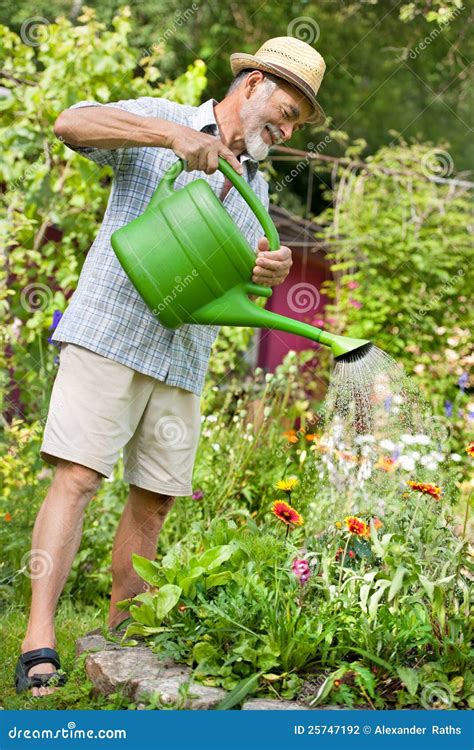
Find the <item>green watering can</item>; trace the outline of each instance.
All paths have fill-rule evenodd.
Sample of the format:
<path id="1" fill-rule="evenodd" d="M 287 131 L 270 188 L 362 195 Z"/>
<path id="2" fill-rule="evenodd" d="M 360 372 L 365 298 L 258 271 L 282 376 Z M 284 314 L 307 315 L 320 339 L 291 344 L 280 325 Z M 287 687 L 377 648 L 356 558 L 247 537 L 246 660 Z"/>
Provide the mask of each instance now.
<path id="1" fill-rule="evenodd" d="M 167 328 L 174 329 L 185 323 L 269 328 L 290 332 L 331 347 L 334 356 L 341 357 L 368 345 L 368 341 L 333 335 L 313 326 L 261 308 L 250 300 L 248 294 L 270 298 L 272 292 L 270 288 L 252 283 L 251 279 L 256 257 L 253 250 L 205 179 L 195 179 L 180 190 L 174 190 L 174 182 L 185 166 L 180 158 L 166 172 L 144 213 L 111 235 L 111 244 L 125 272 L 155 317 Z M 219 169 L 229 179 L 251 208 L 262 226 L 271 250 L 279 249 L 279 236 L 270 215 L 248 184 L 224 159 L 219 158 Z"/>

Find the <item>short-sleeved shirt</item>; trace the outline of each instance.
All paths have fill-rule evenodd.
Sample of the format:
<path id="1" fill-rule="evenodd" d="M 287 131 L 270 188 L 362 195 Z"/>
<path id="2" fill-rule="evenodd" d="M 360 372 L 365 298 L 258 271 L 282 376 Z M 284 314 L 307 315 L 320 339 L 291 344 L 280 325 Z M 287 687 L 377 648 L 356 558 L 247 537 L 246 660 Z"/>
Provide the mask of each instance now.
<path id="1" fill-rule="evenodd" d="M 212 346 L 220 326 L 185 324 L 174 330 L 164 327 L 153 315 L 123 270 L 109 242 L 112 233 L 143 213 L 164 173 L 178 158 L 172 150 L 159 147 L 137 147 L 110 149 L 65 145 L 102 166 L 108 165 L 114 169 L 114 175 L 107 206 L 100 229 L 86 257 L 75 292 L 51 339 L 77 344 L 168 384 L 186 389 L 199 395 L 202 391 Z M 211 99 L 197 107 L 175 103 L 162 98 L 140 97 L 133 100 L 122 100 L 105 105 L 92 101 L 82 101 L 70 107 L 97 106 L 116 107 L 138 115 L 161 118 L 218 136 L 218 128 L 214 113 L 215 100 Z M 264 232 L 254 214 L 234 187 L 224 196 L 223 205 L 256 253 L 258 240 Z M 245 151 L 239 158 L 245 169 L 243 176 L 266 207 L 268 207 L 268 186 L 257 164 Z M 219 171 L 207 176 L 203 171 L 183 172 L 174 183 L 177 190 L 198 177 L 207 180 L 213 191 L 219 196 L 224 184 L 224 175 Z"/>

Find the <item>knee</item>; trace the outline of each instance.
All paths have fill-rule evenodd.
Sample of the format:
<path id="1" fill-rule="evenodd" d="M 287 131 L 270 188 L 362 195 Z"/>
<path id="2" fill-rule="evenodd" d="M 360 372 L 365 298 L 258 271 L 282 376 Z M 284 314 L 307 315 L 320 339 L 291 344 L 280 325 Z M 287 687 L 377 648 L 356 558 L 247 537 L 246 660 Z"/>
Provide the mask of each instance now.
<path id="1" fill-rule="evenodd" d="M 165 516 L 174 504 L 176 497 L 163 494 L 140 488 L 134 485 L 130 485 L 130 490 L 129 501 L 135 514 L 150 517 L 150 516 L 161 517 Z"/>
<path id="2" fill-rule="evenodd" d="M 57 476 L 67 484 L 68 492 L 76 496 L 87 500 L 91 498 L 100 486 L 102 479 L 102 475 L 95 470 L 79 464 L 63 461 L 58 461 Z"/>

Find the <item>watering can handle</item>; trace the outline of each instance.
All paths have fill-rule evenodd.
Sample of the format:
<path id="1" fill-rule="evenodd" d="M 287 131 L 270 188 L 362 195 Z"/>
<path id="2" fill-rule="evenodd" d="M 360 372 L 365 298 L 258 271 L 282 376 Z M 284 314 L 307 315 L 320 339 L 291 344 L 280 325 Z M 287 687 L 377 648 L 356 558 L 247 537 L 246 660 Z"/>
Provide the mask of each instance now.
<path id="1" fill-rule="evenodd" d="M 219 169 L 232 183 L 247 203 L 254 213 L 260 223 L 269 242 L 270 250 L 277 250 L 280 246 L 280 242 L 278 233 L 273 221 L 268 212 L 260 200 L 244 179 L 235 171 L 225 159 L 219 156 Z M 162 199 L 174 192 L 174 182 L 184 168 L 184 163 L 182 159 L 178 159 L 167 171 L 161 181 L 152 197 L 147 210 L 155 208 Z"/>

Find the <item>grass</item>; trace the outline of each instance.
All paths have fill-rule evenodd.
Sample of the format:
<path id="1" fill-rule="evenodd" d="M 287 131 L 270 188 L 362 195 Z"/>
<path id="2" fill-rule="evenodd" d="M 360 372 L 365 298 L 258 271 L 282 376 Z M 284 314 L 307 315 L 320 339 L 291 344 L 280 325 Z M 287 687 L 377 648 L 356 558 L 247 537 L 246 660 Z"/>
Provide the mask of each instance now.
<path id="1" fill-rule="evenodd" d="M 27 624 L 27 614 L 23 608 L 11 607 L 2 613 L 0 628 L 0 636 L 3 646 L 3 668 L 0 673 L 0 706 L 5 709 L 14 710 L 22 709 L 37 710 L 84 710 L 93 709 L 106 710 L 134 708 L 128 699 L 118 693 L 107 696 L 98 695 L 95 691 L 93 685 L 87 678 L 84 665 L 86 654 L 76 658 L 75 651 L 76 640 L 89 631 L 105 624 L 107 607 L 106 601 L 102 610 L 92 606 L 78 605 L 72 600 L 67 598 L 60 601 L 56 621 L 57 649 L 61 659 L 62 667 L 68 675 L 68 682 L 52 695 L 34 698 L 29 691 L 16 695 L 13 678 L 16 663 Z"/>

